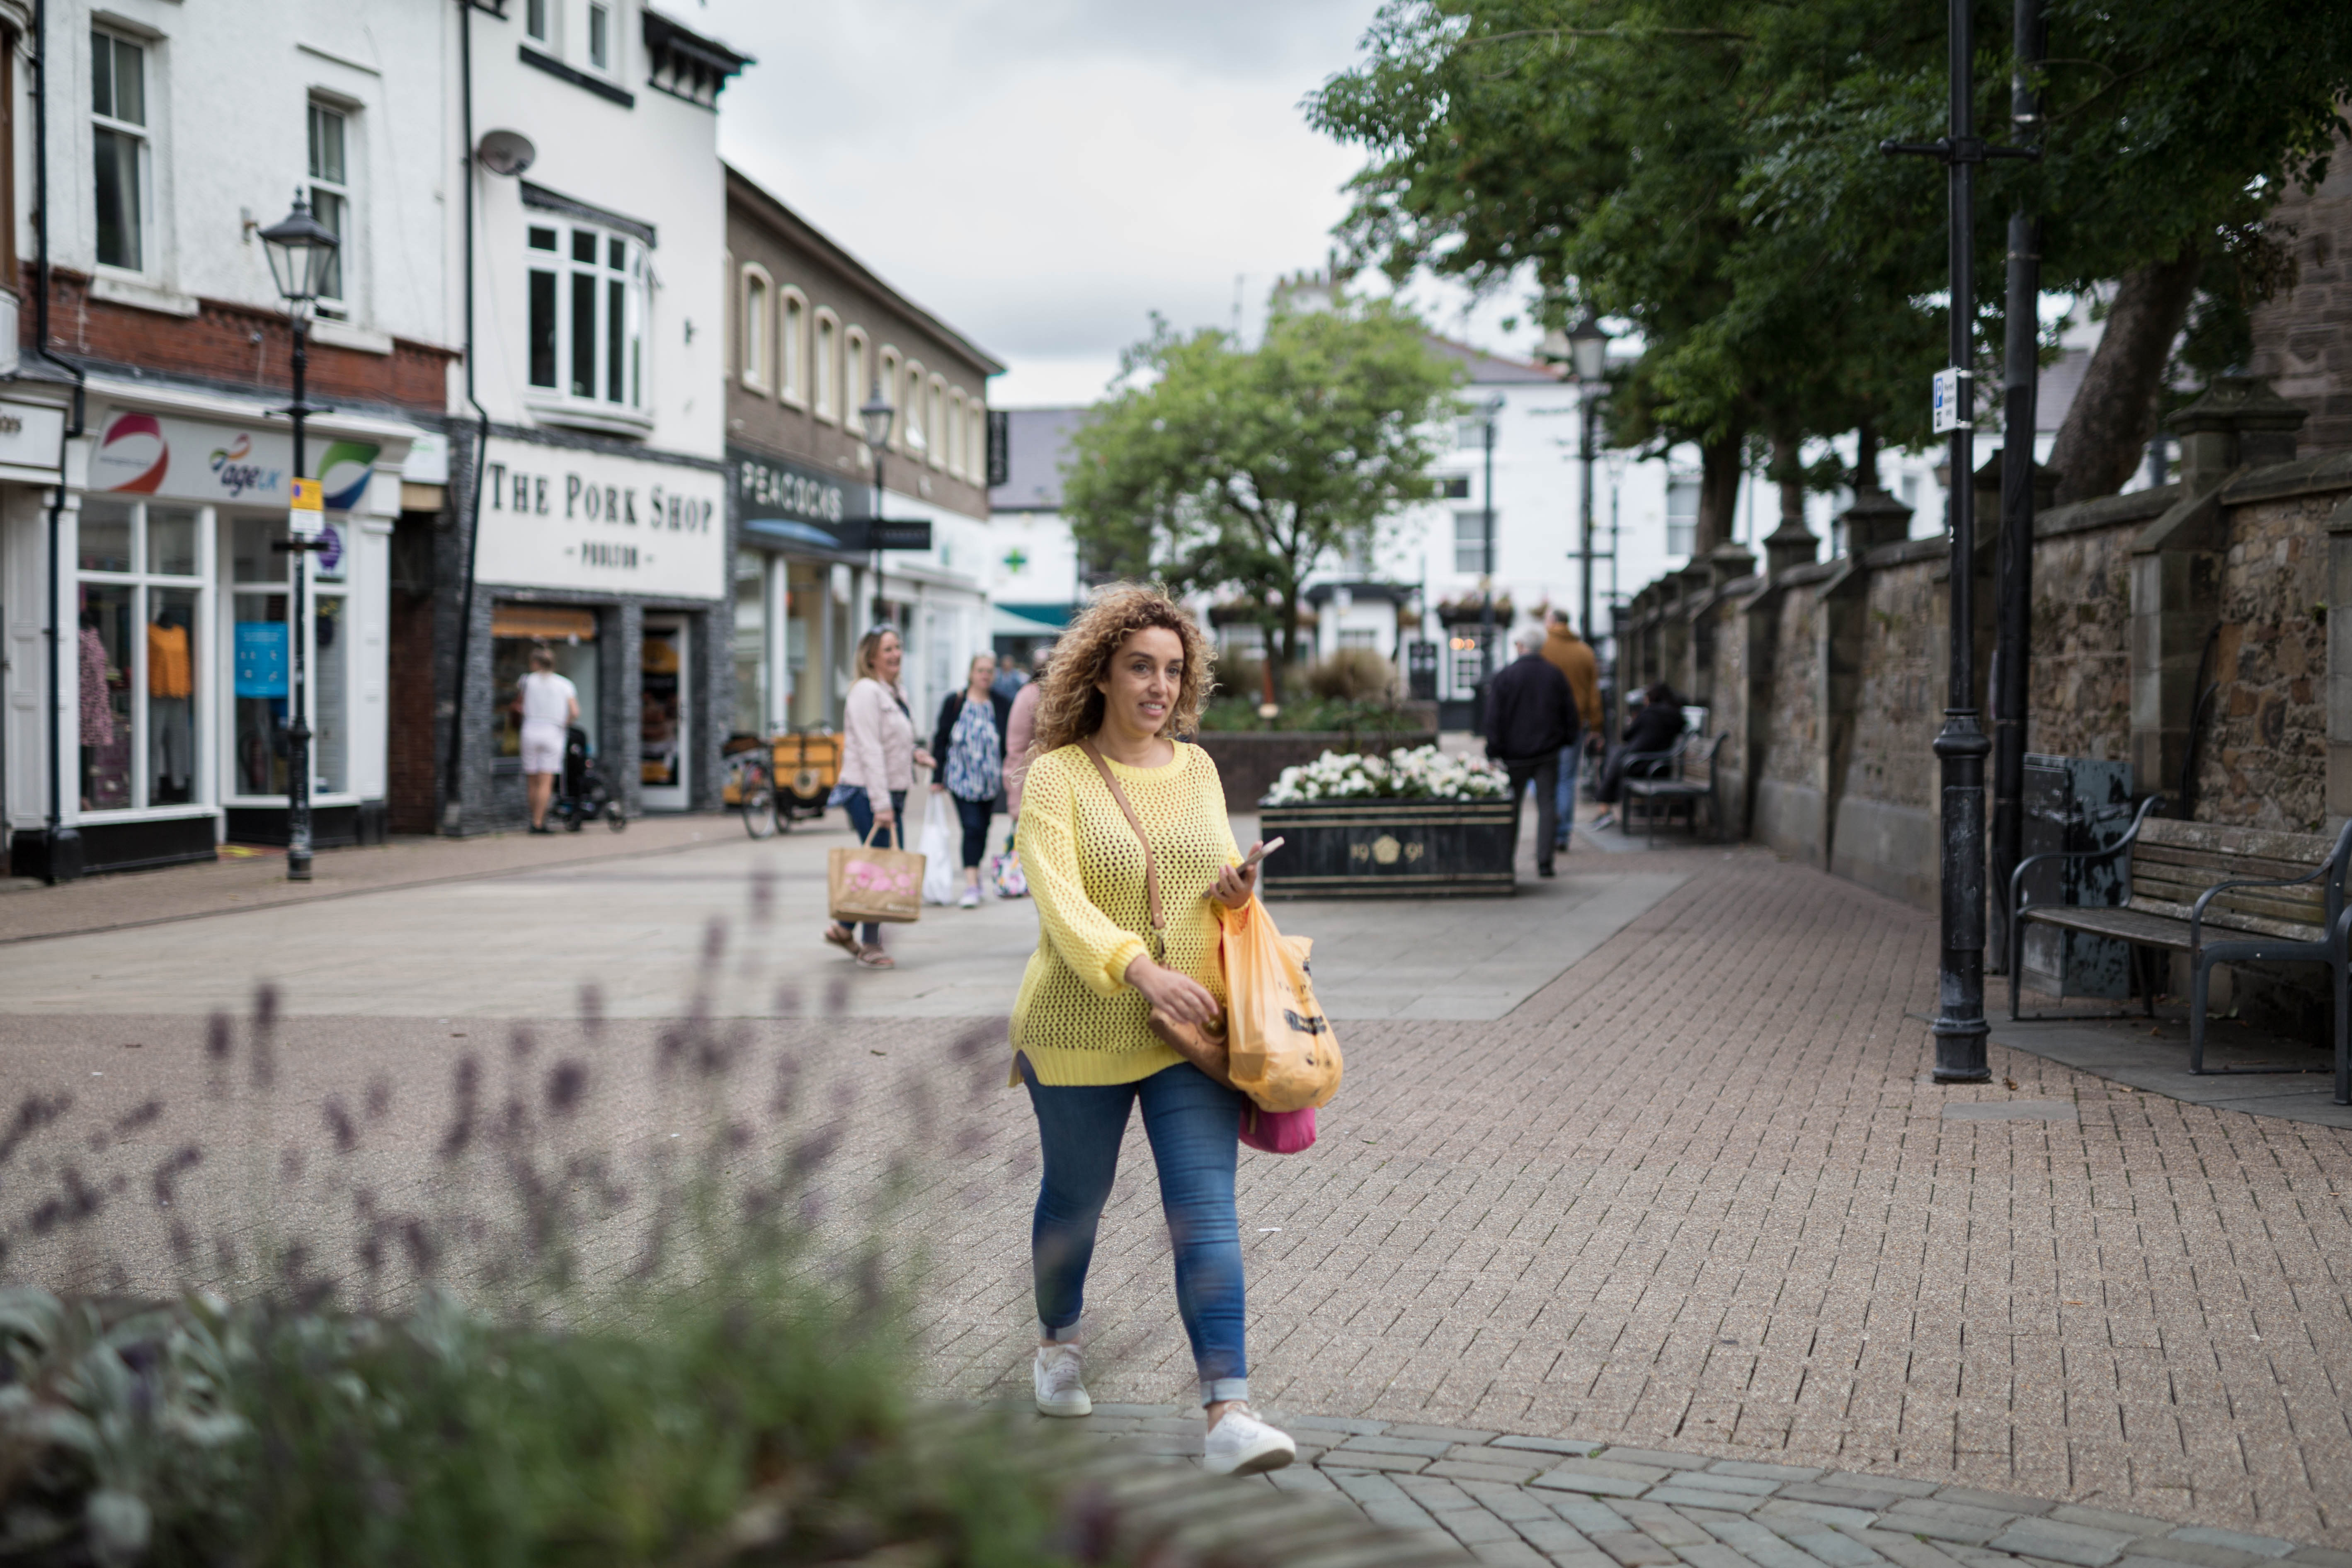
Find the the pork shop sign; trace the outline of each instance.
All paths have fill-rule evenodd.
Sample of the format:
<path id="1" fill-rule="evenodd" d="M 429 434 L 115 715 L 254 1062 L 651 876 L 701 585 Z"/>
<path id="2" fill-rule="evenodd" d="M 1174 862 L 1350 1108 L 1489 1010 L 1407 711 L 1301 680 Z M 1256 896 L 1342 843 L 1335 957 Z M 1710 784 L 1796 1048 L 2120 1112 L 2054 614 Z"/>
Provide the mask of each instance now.
<path id="1" fill-rule="evenodd" d="M 485 452 L 478 563 L 478 579 L 487 583 L 678 597 L 718 598 L 726 587 L 725 479 L 719 472 L 491 437 Z"/>

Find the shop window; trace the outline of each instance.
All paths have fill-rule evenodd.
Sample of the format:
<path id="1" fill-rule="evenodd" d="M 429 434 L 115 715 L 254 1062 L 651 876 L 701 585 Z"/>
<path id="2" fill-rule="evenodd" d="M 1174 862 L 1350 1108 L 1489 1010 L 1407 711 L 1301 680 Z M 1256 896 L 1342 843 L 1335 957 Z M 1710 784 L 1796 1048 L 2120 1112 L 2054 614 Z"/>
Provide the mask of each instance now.
<path id="1" fill-rule="evenodd" d="M 309 142 L 310 201 L 313 216 L 341 242 L 327 258 L 318 306 L 320 315 L 339 318 L 350 315 L 344 260 L 352 248 L 351 184 L 346 152 L 348 118 L 341 110 L 313 101 L 309 107 Z"/>
<path id="2" fill-rule="evenodd" d="M 735 692 L 730 731 L 732 734 L 763 736 L 770 731 L 768 581 L 765 552 L 745 551 L 737 554 L 734 574 L 732 654 L 735 675 Z"/>
<path id="3" fill-rule="evenodd" d="M 530 384 L 556 392 L 576 405 L 635 412 L 645 406 L 643 344 L 646 273 L 644 246 L 633 236 L 582 226 L 531 225 L 527 230 L 527 329 Z"/>
<path id="4" fill-rule="evenodd" d="M 584 732 L 591 756 L 597 752 L 600 718 L 596 614 L 591 609 L 564 605 L 500 603 L 493 605 L 492 636 L 493 721 L 498 757 L 513 760 L 520 757 L 520 680 L 530 668 L 531 649 L 543 642 L 553 653 L 556 672 L 572 681 L 581 708 L 579 726 Z"/>
<path id="5" fill-rule="evenodd" d="M 134 271 L 145 270 L 144 216 L 152 158 L 145 99 L 147 51 L 142 46 L 101 30 L 92 30 L 93 186 L 96 203 L 97 258 L 101 264 Z"/>
<path id="6" fill-rule="evenodd" d="M 289 786 L 288 732 L 293 692 L 293 636 L 288 552 L 273 547 L 289 538 L 282 518 L 238 517 L 227 528 L 231 566 L 230 657 L 233 675 L 232 785 L 236 796 L 285 797 Z M 311 788 L 315 796 L 342 795 L 350 791 L 350 626 L 346 581 L 314 568 L 308 575 L 304 600 L 310 624 L 301 630 L 310 720 Z"/>
<path id="7" fill-rule="evenodd" d="M 85 812 L 189 805 L 199 798 L 201 782 L 195 752 L 205 595 L 196 547 L 198 513 L 192 509 L 91 499 L 80 513 L 77 565 L 79 709 L 80 723 L 79 797 Z"/>

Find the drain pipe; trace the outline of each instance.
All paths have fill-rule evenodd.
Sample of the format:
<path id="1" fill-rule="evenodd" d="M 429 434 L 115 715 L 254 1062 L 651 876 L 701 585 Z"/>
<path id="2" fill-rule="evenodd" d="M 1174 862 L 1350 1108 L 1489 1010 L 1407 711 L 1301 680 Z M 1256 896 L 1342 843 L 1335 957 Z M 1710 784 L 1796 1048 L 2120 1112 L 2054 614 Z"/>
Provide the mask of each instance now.
<path id="1" fill-rule="evenodd" d="M 466 174 L 464 184 L 464 353 L 466 397 L 478 417 L 466 535 L 463 541 L 464 570 L 450 724 L 444 769 L 442 822 L 445 834 L 456 834 L 462 825 L 461 766 L 481 501 L 490 417 L 476 393 L 476 215 L 477 158 L 474 132 L 470 38 L 474 0 L 457 0 L 461 14 L 459 46 L 462 93 L 462 125 Z"/>
<path id="2" fill-rule="evenodd" d="M 62 822 L 62 683 L 60 537 L 68 443 L 84 433 L 86 376 L 81 367 L 56 354 L 49 347 L 49 311 L 51 285 L 50 235 L 47 148 L 47 0 L 35 0 L 33 68 L 36 106 L 34 173 L 36 188 L 37 289 L 35 302 L 35 353 L 73 377 L 71 414 L 61 433 L 58 453 L 58 475 L 47 512 L 47 742 L 48 805 L 46 837 L 46 880 L 52 885 L 79 879 L 86 860 L 79 830 Z"/>

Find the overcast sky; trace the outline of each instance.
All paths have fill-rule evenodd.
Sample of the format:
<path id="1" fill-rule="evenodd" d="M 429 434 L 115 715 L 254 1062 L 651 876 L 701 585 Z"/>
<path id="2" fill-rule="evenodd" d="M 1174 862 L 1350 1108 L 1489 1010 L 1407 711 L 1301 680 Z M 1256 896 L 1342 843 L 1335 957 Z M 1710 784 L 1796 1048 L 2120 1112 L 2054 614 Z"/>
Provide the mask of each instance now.
<path id="1" fill-rule="evenodd" d="M 1119 349 L 1144 336 L 1155 309 L 1179 327 L 1231 324 L 1239 287 L 1245 331 L 1254 333 L 1276 275 L 1324 264 L 1359 155 L 1309 131 L 1299 110 L 1301 98 L 1350 61 L 1378 0 L 825 0 L 814 5 L 766 0 L 667 0 L 673 13 L 758 58 L 720 100 L 723 154 L 907 294 L 1009 365 L 990 394 L 998 407 L 1090 402 L 1115 371 Z M 1460 294 L 1422 286 L 1411 292 L 1438 327 L 1500 349 L 1528 345 L 1498 324 L 1520 301 L 1489 301 L 1466 317 Z"/>

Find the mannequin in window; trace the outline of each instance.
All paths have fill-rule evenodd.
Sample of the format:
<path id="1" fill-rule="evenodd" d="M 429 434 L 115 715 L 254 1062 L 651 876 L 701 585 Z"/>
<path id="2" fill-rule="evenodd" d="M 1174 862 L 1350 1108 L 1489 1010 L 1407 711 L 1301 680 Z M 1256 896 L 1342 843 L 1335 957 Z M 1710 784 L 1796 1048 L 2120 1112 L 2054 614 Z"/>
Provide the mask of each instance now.
<path id="1" fill-rule="evenodd" d="M 113 746 L 117 735 L 109 681 L 110 662 L 103 637 L 101 614 L 97 608 L 84 607 L 79 617 L 79 648 L 81 806 L 86 810 L 99 807 L 100 753 Z"/>
<path id="2" fill-rule="evenodd" d="M 190 784 L 193 772 L 193 671 L 187 616 L 184 607 L 166 606 L 147 628 L 151 805 L 177 804 L 191 799 Z"/>

